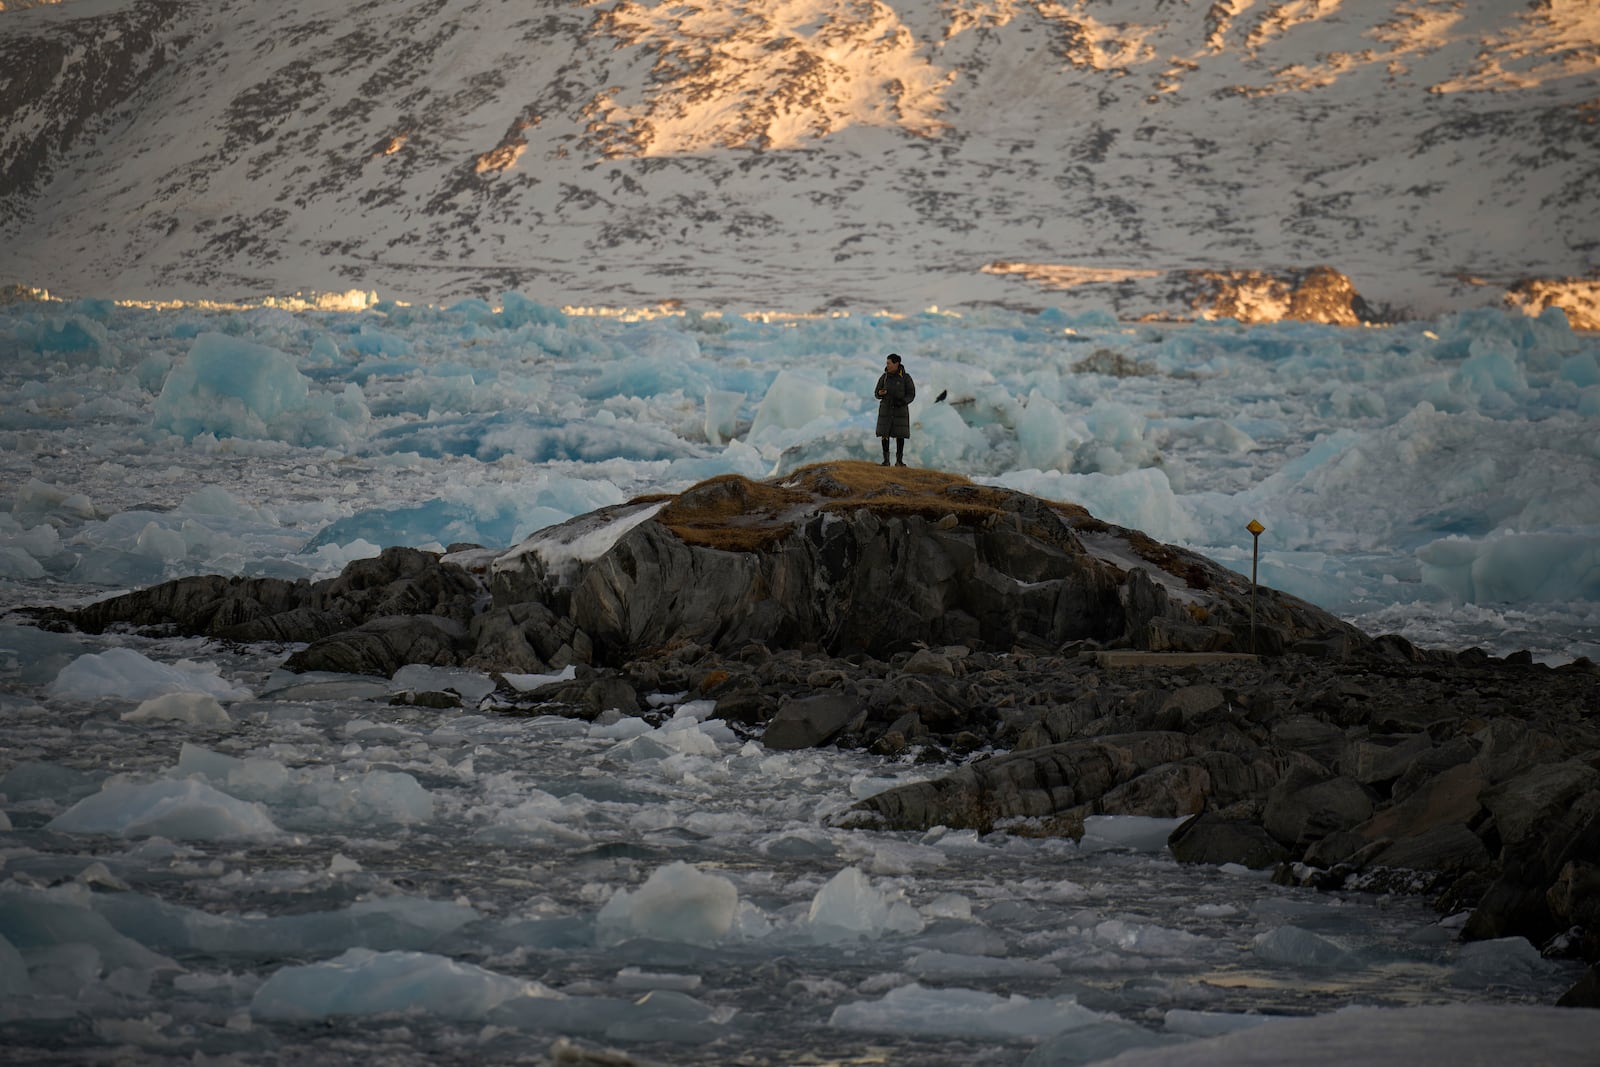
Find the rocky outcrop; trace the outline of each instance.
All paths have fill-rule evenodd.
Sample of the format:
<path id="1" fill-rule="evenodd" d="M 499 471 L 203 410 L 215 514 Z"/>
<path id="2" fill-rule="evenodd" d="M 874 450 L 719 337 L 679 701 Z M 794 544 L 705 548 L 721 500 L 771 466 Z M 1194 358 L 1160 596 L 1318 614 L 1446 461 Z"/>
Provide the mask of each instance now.
<path id="1" fill-rule="evenodd" d="M 1344 664 L 1298 656 L 1185 668 L 1186 686 L 1156 670 L 1112 672 L 1062 665 L 1070 683 L 1004 715 L 1018 739 L 1052 743 L 979 758 L 944 777 L 878 793 L 835 818 L 839 825 L 914 830 L 938 825 L 1076 835 L 1089 814 L 1195 815 L 1175 831 L 1169 844 L 1180 861 L 1274 867 L 1283 883 L 1434 893 L 1444 908 L 1474 907 L 1465 937 L 1523 936 L 1554 954 L 1600 959 L 1600 764 L 1600 671 L 1585 661 L 1556 670 L 1525 662 L 1493 660 L 1478 653 L 1413 657 L 1392 638 L 1380 643 L 1390 654 Z"/>
<path id="2" fill-rule="evenodd" d="M 1261 827 L 1246 821 L 1227 819 L 1210 812 L 1201 812 L 1174 830 L 1169 840 L 1169 848 L 1179 862 L 1219 865 L 1233 863 L 1254 869 L 1275 868 L 1289 857 L 1288 851 Z"/>
<path id="3" fill-rule="evenodd" d="M 1506 303 L 1534 316 L 1541 315 L 1547 308 L 1558 308 L 1565 314 L 1572 329 L 1593 331 L 1600 330 L 1600 277 L 1528 278 L 1507 288 L 1504 298 Z"/>
<path id="4" fill-rule="evenodd" d="M 1469 937 L 1525 936 L 1554 952 L 1600 959 L 1600 671 L 1586 661 L 1555 670 L 1518 657 L 1424 651 L 1393 635 L 1372 639 L 1309 605 L 1263 589 L 1257 611 L 1258 657 L 1193 651 L 1238 648 L 1249 636 L 1249 583 L 1199 556 L 1099 522 L 1080 509 L 929 472 L 829 463 L 764 483 L 718 478 L 678 495 L 612 507 L 546 530 L 509 552 L 391 549 L 324 582 L 192 577 L 52 616 L 48 625 L 153 627 L 228 639 L 297 642 L 286 667 L 390 675 L 405 663 L 468 664 L 496 673 L 572 666 L 572 676 L 526 693 L 504 686 L 497 705 L 506 713 L 651 714 L 640 694 L 677 691 L 713 702 L 716 717 L 776 750 L 835 744 L 902 760 L 953 764 L 949 774 L 868 797 L 834 818 L 843 826 L 907 830 L 942 826 L 1077 836 L 1090 815 L 1190 816 L 1170 841 L 1180 861 L 1270 866 L 1283 883 L 1434 892 L 1444 908 L 1475 906 Z"/>
<path id="5" fill-rule="evenodd" d="M 841 691 L 785 701 L 766 724 L 762 737 L 765 747 L 776 750 L 811 748 L 831 741 L 862 714 L 858 701 Z"/>
<path id="6" fill-rule="evenodd" d="M 98 602 L 73 611 L 40 613 L 90 633 L 118 626 L 164 631 L 229 640 L 310 643 L 285 664 L 292 670 L 332 670 L 389 676 L 407 663 L 461 664 L 473 651 L 469 633 L 482 588 L 463 568 L 440 560 L 437 554 L 409 548 L 389 548 L 376 557 L 351 563 L 337 578 L 319 582 L 215 576 L 187 577 Z"/>
<path id="7" fill-rule="evenodd" d="M 1348 277 L 1330 266 L 1316 266 L 1304 271 L 1200 270 L 1179 273 L 1178 289 L 1186 294 L 1189 306 L 1203 318 L 1229 318 L 1248 324 L 1288 320 L 1348 325 L 1382 321 L 1383 316 L 1358 293 Z"/>
<path id="8" fill-rule="evenodd" d="M 1247 800 L 1275 776 L 1270 762 L 1212 748 L 1203 736 L 1156 730 L 1102 736 L 1005 754 L 968 764 L 947 777 L 893 789 L 862 801 L 838 820 L 844 826 L 924 830 L 939 825 L 987 831 L 1010 824 L 1031 832 L 1081 829 L 1083 817 L 1093 814 L 1134 814 L 1167 817 L 1196 813 L 1209 802 L 1225 806 Z M 1040 821 L 1030 828 L 1019 825 L 1028 820 Z"/>
<path id="9" fill-rule="evenodd" d="M 90 631 L 121 623 L 229 639 L 314 643 L 287 666 L 383 673 L 407 662 L 464 662 L 490 670 L 538 671 L 575 663 L 612 667 L 687 640 L 725 653 L 751 644 L 883 657 L 929 645 L 995 650 L 1058 648 L 1067 643 L 1154 650 L 1259 650 L 1275 654 L 1296 646 L 1341 656 L 1370 642 L 1362 633 L 1308 603 L 1267 588 L 1256 596 L 1254 626 L 1249 582 L 1205 557 L 1096 520 L 1082 509 L 936 472 L 846 462 L 818 465 L 761 484 L 734 476 L 712 479 L 671 498 L 620 504 L 542 531 L 509 552 L 474 554 L 476 573 L 452 559 L 412 549 L 391 549 L 324 582 L 208 577 L 180 579 L 66 614 L 71 624 Z M 424 614 L 448 620 L 452 628 L 423 639 L 416 627 L 378 621 Z M 907 698 L 926 716 L 939 718 L 938 682 Z"/>
<path id="10" fill-rule="evenodd" d="M 434 614 L 404 615 L 385 615 L 370 620 L 351 630 L 344 630 L 314 642 L 289 657 L 283 666 L 290 671 L 328 671 L 389 677 L 408 664 L 451 666 L 460 664 L 468 648 L 466 627 L 456 620 Z"/>
<path id="11" fill-rule="evenodd" d="M 574 520 L 590 536 L 606 524 L 619 531 L 609 549 L 592 559 L 570 560 L 574 524 L 544 530 L 494 564 L 491 588 L 496 606 L 539 601 L 567 617 L 590 639 L 596 662 L 617 662 L 682 639 L 729 651 L 748 643 L 884 656 L 926 645 L 1055 648 L 1072 641 L 1145 649 L 1246 650 L 1251 643 L 1249 582 L 1206 558 L 1096 520 L 1081 509 L 931 471 L 883 471 L 874 464 L 846 462 L 818 465 L 761 484 L 731 475 L 702 483 L 667 501 L 638 502 Z M 1328 613 L 1277 591 L 1260 592 L 1255 641 L 1263 651 L 1280 652 L 1298 642 L 1329 638 L 1360 645 L 1366 638 Z"/>

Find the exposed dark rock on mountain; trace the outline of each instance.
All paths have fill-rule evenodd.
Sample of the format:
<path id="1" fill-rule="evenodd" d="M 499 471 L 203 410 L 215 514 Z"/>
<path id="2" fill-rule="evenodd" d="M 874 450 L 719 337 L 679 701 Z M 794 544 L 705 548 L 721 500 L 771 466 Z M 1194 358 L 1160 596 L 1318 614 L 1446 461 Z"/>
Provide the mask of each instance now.
<path id="1" fill-rule="evenodd" d="M 98 10 L 81 18 L 62 20 L 50 33 L 0 34 L 0 131 L 0 172 L 6 175 L 4 195 L 0 195 L 0 224 L 24 213 L 27 196 L 38 192 L 48 179 L 53 164 L 75 142 L 93 137 L 112 124 L 118 112 L 188 44 L 188 36 L 181 28 L 190 6 L 171 0 L 139 0 L 118 11 Z"/>
<path id="2" fill-rule="evenodd" d="M 1600 276 L 1539 279 L 1528 279 L 1515 283 L 1506 290 L 1505 298 L 1507 303 L 1529 314 L 1541 314 L 1547 309 L 1553 307 L 1561 309 L 1565 314 L 1571 327 L 1576 330 L 1600 330 Z"/>
<path id="3" fill-rule="evenodd" d="M 1348 277 L 1330 266 L 1317 266 L 1305 271 L 1270 272 L 1258 270 L 1239 271 L 1184 271 L 1176 289 L 1185 295 L 1189 306 L 1206 318 L 1229 317 L 1246 324 L 1290 320 L 1351 326 L 1382 321 L 1383 316 L 1360 295 Z"/>

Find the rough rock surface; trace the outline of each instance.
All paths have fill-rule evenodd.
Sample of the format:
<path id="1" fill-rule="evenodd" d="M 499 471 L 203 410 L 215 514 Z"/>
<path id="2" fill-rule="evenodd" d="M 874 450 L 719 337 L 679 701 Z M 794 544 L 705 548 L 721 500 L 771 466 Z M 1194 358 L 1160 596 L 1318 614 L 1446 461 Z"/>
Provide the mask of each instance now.
<path id="1" fill-rule="evenodd" d="M 1538 315 L 1553 307 L 1561 310 L 1574 330 L 1600 331 L 1600 277 L 1546 278 L 1526 279 L 1509 287 L 1505 295 L 1505 302 L 1531 315 Z"/>
<path id="2" fill-rule="evenodd" d="M 1464 934 L 1471 939 L 1522 936 L 1553 954 L 1600 958 L 1600 710 L 1600 670 L 1585 660 L 1557 669 L 1469 652 L 1366 656 L 1345 663 L 1296 655 L 1183 669 L 1099 670 L 1092 656 L 1013 658 L 1010 693 L 968 689 L 969 704 L 1022 698 L 1003 710 L 991 752 L 940 778 L 877 793 L 836 818 L 839 825 L 913 830 L 942 825 L 1031 833 L 1077 833 L 1088 814 L 1197 815 L 1174 832 L 1170 847 L 1181 861 L 1273 866 L 1284 883 L 1433 892 L 1442 908 L 1475 907 Z M 994 676 L 969 655 L 960 661 L 966 679 Z M 1001 752 L 1010 736 L 1044 746 Z M 1213 686 L 1224 696 L 1219 706 L 1195 695 Z M 868 721 L 864 741 L 885 724 Z M 1185 721 L 1181 708 L 1208 708 Z M 1400 649 L 1392 637 L 1376 647 Z"/>
<path id="3" fill-rule="evenodd" d="M 1346 275 L 1324 264 L 1304 271 L 1270 272 L 1255 270 L 1211 271 L 1190 271 L 1180 276 L 1190 292 L 1190 305 L 1205 318 L 1231 318 L 1244 323 L 1271 322 L 1289 320 L 1351 325 L 1381 321 L 1384 315 L 1365 301 Z"/>
<path id="4" fill-rule="evenodd" d="M 208 576 L 176 580 L 65 614 L 68 622 L 87 631 L 111 626 L 160 627 L 225 639 L 315 642 L 322 646 L 289 662 L 291 669 L 358 669 L 381 674 L 404 662 L 468 662 L 486 669 L 536 671 L 573 664 L 614 665 L 685 640 L 726 652 L 750 644 L 885 656 L 931 644 L 1006 651 L 1016 646 L 1048 650 L 1076 640 L 1100 647 L 1202 651 L 1303 648 L 1341 656 L 1369 641 L 1363 634 L 1311 604 L 1263 587 L 1253 601 L 1249 581 L 1202 556 L 1096 520 L 1082 509 L 936 472 L 844 462 L 818 465 L 760 484 L 733 475 L 709 480 L 667 500 L 645 500 L 608 508 L 542 531 L 509 552 L 445 556 L 400 547 L 352 564 L 336 579 L 314 582 Z M 434 615 L 469 630 L 412 647 L 415 636 L 374 644 L 376 619 Z M 952 669 L 933 655 L 915 668 L 935 691 Z M 571 549 L 599 538 L 609 546 L 589 556 Z"/>
<path id="5" fill-rule="evenodd" d="M 1600 960 L 1600 670 L 1584 659 L 1559 669 L 1479 651 L 1425 651 L 1394 635 L 1370 638 L 1310 605 L 1264 589 L 1257 605 L 1257 656 L 1172 656 L 1172 650 L 1237 649 L 1250 638 L 1248 583 L 1201 557 L 1104 524 L 1078 509 L 929 472 L 884 472 L 865 464 L 830 464 L 764 483 L 715 478 L 676 497 L 619 505 L 550 529 L 508 552 L 388 550 L 323 583 L 211 577 L 182 579 L 68 612 L 41 612 L 43 625 L 153 627 L 227 639 L 301 643 L 287 667 L 389 675 L 406 663 L 465 664 L 494 673 L 572 666 L 576 676 L 525 694 L 503 685 L 493 704 L 506 713 L 653 714 L 640 695 L 674 691 L 713 701 L 717 717 L 778 749 L 827 744 L 870 750 L 892 760 L 952 764 L 949 774 L 868 797 L 834 818 L 842 825 L 906 830 L 943 826 L 1078 836 L 1090 814 L 1191 815 L 1170 841 L 1180 861 L 1272 866 L 1282 883 L 1434 893 L 1441 909 L 1473 908 L 1465 937 L 1525 936 L 1550 953 Z"/>
<path id="6" fill-rule="evenodd" d="M 472 622 L 479 585 L 463 568 L 439 560 L 438 554 L 398 547 L 384 550 L 378 557 L 352 562 L 338 577 L 317 583 L 279 579 L 202 576 L 179 579 L 98 602 L 70 612 L 55 613 L 85 632 L 100 632 L 114 625 L 175 630 L 182 633 L 238 641 L 314 642 L 386 617 L 433 615 L 465 628 Z M 434 662 L 433 658 L 399 659 L 399 665 L 409 662 Z M 325 669 L 307 664 L 294 669 Z"/>
<path id="7" fill-rule="evenodd" d="M 589 637 L 598 662 L 616 662 L 681 639 L 728 651 L 755 640 L 772 646 L 887 655 L 925 645 L 1053 648 L 1071 640 L 1138 649 L 1248 650 L 1251 642 L 1249 581 L 1201 556 L 1095 520 L 1081 509 L 931 471 L 882 471 L 871 463 L 819 464 L 763 484 L 730 475 L 699 484 L 667 502 L 634 502 L 540 532 L 494 563 L 492 589 L 496 605 L 535 601 L 553 606 Z M 1256 607 L 1256 645 L 1274 652 L 1301 641 L 1335 640 L 1359 645 L 1365 637 L 1327 612 L 1285 594 L 1262 589 Z M 608 525 L 618 531 L 615 543 L 596 559 L 567 563 L 563 547 Z"/>

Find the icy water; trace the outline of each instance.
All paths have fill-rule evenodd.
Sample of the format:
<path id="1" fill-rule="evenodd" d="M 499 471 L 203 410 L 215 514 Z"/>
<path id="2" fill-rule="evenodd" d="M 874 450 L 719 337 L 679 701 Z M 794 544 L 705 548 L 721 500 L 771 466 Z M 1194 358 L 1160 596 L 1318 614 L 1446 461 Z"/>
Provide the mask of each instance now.
<path id="1" fill-rule="evenodd" d="M 36 631 L 10 612 L 23 605 L 72 604 L 188 573 L 324 576 L 384 545 L 506 544 L 594 507 L 732 472 L 758 478 L 815 460 L 867 454 L 872 387 L 885 350 L 903 353 L 920 392 L 909 460 L 1064 499 L 1249 570 L 1248 519 L 1265 522 L 1261 577 L 1376 631 L 1400 631 L 1422 644 L 1530 651 L 1551 663 L 1600 652 L 1600 369 L 1595 338 L 1493 311 L 1386 330 L 1135 326 L 1051 314 L 806 320 L 582 318 L 509 297 L 505 307 L 154 311 L 93 302 L 0 308 L 0 675 L 0 1060 L 22 1063 L 537 1062 L 566 1039 L 668 1063 L 1087 1063 L 1133 1048 L 1362 1004 L 1550 1004 L 1577 976 L 1520 941 L 1463 947 L 1423 899 L 1285 890 L 1254 871 L 1179 867 L 1163 850 L 1170 821 L 1097 820 L 1082 843 L 965 833 L 877 834 L 829 829 L 827 816 L 872 791 L 939 771 L 847 752 L 770 753 L 681 694 L 655 694 L 646 718 L 507 715 L 484 676 L 413 671 L 394 679 L 303 678 L 277 671 L 289 648 Z M 391 705 L 393 693 L 449 690 L 464 695 L 461 709 Z"/>
<path id="2" fill-rule="evenodd" d="M 0 930 L 26 959 L 31 991 L 6 998 L 1 1027 L 8 1062 L 180 1062 L 198 1052 L 236 1062 L 531 1062 L 561 1036 L 673 1063 L 789 1063 L 802 1053 L 840 1062 L 1019 1063 L 1051 1036 L 1086 1054 L 1228 1030 L 1270 1016 L 1328 1012 L 1347 1005 L 1552 1002 L 1576 977 L 1577 968 L 1543 961 L 1524 941 L 1465 947 L 1419 898 L 1315 893 L 1272 886 L 1259 871 L 1178 866 L 1163 849 L 1172 820 L 1099 819 L 1082 843 L 957 832 L 911 835 L 829 830 L 824 817 L 862 795 L 933 771 L 830 750 L 774 754 L 701 716 L 706 707 L 659 694 L 655 719 L 600 723 L 469 710 L 389 706 L 385 682 L 273 674 L 271 659 L 192 642 L 121 640 L 116 647 L 218 665 L 228 680 L 263 695 L 229 704 L 230 725 L 123 721 L 127 703 L 111 700 L 7 708 L 7 806 Z M 106 825 L 125 824 L 129 836 L 62 832 L 48 825 L 111 781 L 128 783 Z M 209 787 L 271 820 L 258 826 L 198 787 L 174 800 L 178 784 Z M 400 681 L 471 686 L 472 677 L 423 671 Z M 305 967 L 333 960 L 353 972 L 350 985 Z"/>

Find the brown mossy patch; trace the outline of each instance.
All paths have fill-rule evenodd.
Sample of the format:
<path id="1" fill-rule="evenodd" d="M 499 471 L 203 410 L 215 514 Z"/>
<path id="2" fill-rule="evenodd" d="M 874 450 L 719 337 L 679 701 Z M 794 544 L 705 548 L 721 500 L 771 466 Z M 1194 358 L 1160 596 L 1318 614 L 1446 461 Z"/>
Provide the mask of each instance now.
<path id="1" fill-rule="evenodd" d="M 976 484 L 963 475 L 915 467 L 887 467 L 862 461 L 837 461 L 809 465 L 769 481 L 755 482 L 737 475 L 723 475 L 698 484 L 675 497 L 658 513 L 657 519 L 687 544 L 733 551 L 761 551 L 785 540 L 804 517 L 819 512 L 851 512 L 862 508 L 884 517 L 917 516 L 935 523 L 953 517 L 957 525 L 976 525 L 999 520 L 1016 512 L 1023 495 L 1010 490 Z M 1078 505 L 1045 501 L 1045 505 L 1067 522 L 1090 518 Z"/>
<path id="2" fill-rule="evenodd" d="M 787 486 L 802 488 L 814 495 L 835 499 L 868 499 L 881 495 L 936 495 L 951 487 L 979 488 L 965 476 L 937 470 L 913 467 L 887 467 L 864 461 L 821 462 L 800 468 L 775 481 Z"/>
<path id="3" fill-rule="evenodd" d="M 977 484 L 962 475 L 932 469 L 889 467 L 857 460 L 809 465 L 790 474 L 784 484 L 804 486 L 823 499 L 819 511 L 843 512 L 864 509 L 883 516 L 919 516 L 935 523 L 952 515 L 959 524 L 970 525 L 990 521 L 1007 513 L 1017 494 L 1011 491 Z"/>
<path id="4" fill-rule="evenodd" d="M 709 672 L 699 683 L 697 688 L 701 694 L 705 694 L 728 681 L 731 676 L 727 670 L 717 669 Z"/>
<path id="5" fill-rule="evenodd" d="M 792 526 L 784 517 L 796 508 L 812 501 L 809 494 L 766 482 L 753 482 L 739 475 L 724 475 L 697 484 L 674 498 L 657 514 L 656 519 L 686 543 L 731 551 L 757 551 L 785 538 Z"/>

